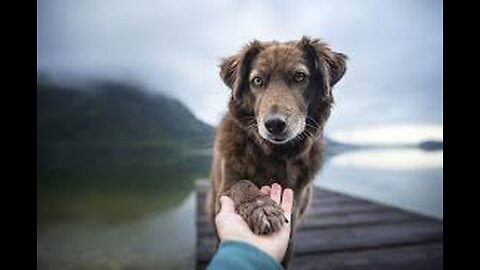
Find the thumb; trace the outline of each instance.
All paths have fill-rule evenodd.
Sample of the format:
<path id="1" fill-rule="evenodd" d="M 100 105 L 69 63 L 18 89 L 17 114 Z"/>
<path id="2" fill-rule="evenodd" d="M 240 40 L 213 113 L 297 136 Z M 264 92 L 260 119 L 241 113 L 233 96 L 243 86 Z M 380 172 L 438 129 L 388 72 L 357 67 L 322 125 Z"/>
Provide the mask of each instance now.
<path id="1" fill-rule="evenodd" d="M 220 213 L 235 213 L 235 206 L 233 200 L 226 196 L 221 196 L 220 198 L 220 202 L 221 206 Z"/>

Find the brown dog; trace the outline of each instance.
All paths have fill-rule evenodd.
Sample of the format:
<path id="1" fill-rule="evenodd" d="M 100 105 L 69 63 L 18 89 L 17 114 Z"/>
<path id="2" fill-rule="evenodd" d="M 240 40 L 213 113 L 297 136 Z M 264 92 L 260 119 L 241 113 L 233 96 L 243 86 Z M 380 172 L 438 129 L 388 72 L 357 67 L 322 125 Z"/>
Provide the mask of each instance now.
<path id="1" fill-rule="evenodd" d="M 258 187 L 278 182 L 282 187 L 293 189 L 295 198 L 292 220 L 292 235 L 285 258 L 281 263 L 287 268 L 291 259 L 296 224 L 303 218 L 311 197 L 313 178 L 320 168 L 323 160 L 323 129 L 333 104 L 332 88 L 342 77 L 346 70 L 346 55 L 332 51 L 326 44 L 318 40 L 304 37 L 300 41 L 278 42 L 251 42 L 238 53 L 222 61 L 220 75 L 227 86 L 232 90 L 228 113 L 218 127 L 214 145 L 214 154 L 212 168 L 212 183 L 207 202 L 207 210 L 213 223 L 215 214 L 219 211 L 219 199 L 221 195 L 228 195 L 235 201 L 237 211 L 257 234 L 271 234 L 280 228 L 285 221 L 281 207 L 267 196 L 261 194 Z"/>

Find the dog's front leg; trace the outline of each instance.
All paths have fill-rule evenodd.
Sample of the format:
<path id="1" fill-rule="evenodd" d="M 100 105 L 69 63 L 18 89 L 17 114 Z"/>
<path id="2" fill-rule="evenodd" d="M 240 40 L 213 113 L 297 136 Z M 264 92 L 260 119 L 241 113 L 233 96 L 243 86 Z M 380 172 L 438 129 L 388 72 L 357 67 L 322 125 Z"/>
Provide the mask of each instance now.
<path id="1" fill-rule="evenodd" d="M 255 234 L 264 235 L 269 235 L 279 230 L 287 220 L 284 214 L 284 212 L 280 205 L 270 198 L 270 196 L 263 194 L 255 184 L 248 180 L 240 180 L 233 185 L 223 194 L 231 198 L 234 202 L 236 211 L 246 222 Z"/>
<path id="2" fill-rule="evenodd" d="M 238 214 L 240 214 L 255 234 L 270 234 L 280 229 L 283 224 L 286 220 L 282 209 L 279 204 L 274 201 L 267 195 L 263 194 L 255 184 L 248 180 L 243 180 L 245 176 L 245 168 L 236 161 L 226 159 L 222 161 L 219 167 L 221 178 L 215 192 L 216 195 L 214 205 L 215 209 L 214 213 L 217 214 L 220 209 L 220 198 L 223 194 L 229 197 L 235 202 L 235 207 Z"/>

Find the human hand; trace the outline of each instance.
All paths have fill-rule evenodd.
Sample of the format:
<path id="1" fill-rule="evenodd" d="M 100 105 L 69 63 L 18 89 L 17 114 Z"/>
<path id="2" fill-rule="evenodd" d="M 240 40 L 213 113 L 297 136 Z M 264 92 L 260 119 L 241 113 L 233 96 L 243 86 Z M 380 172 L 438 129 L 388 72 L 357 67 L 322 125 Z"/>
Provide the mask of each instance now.
<path id="1" fill-rule="evenodd" d="M 221 208 L 215 219 L 217 231 L 221 242 L 228 240 L 234 240 L 246 242 L 258 248 L 271 256 L 279 262 L 284 258 L 288 245 L 291 229 L 291 215 L 293 204 L 293 191 L 290 189 L 285 189 L 282 196 L 282 187 L 278 184 L 274 183 L 271 187 L 267 186 L 262 186 L 261 192 L 270 196 L 270 198 L 281 206 L 285 213 L 285 216 L 288 222 L 284 224 L 280 230 L 270 235 L 258 235 L 253 233 L 243 218 L 235 212 L 235 206 L 233 200 L 226 196 L 220 197 Z"/>

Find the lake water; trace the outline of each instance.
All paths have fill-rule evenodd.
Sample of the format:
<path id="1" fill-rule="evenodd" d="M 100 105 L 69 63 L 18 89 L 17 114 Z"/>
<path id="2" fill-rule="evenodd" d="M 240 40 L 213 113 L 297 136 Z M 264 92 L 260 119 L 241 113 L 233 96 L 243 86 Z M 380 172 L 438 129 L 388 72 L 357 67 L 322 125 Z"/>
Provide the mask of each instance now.
<path id="1" fill-rule="evenodd" d="M 37 269 L 192 269 L 194 264 L 194 252 L 195 230 L 194 226 L 195 208 L 194 183 L 199 177 L 192 177 L 183 189 L 150 191 L 146 190 L 112 190 L 78 189 L 65 191 L 60 188 L 37 191 L 38 200 L 37 213 L 37 227 Z M 406 149 L 384 150 L 377 149 L 349 152 L 334 156 L 327 160 L 322 171 L 315 180 L 315 185 L 380 202 L 442 219 L 443 215 L 443 151 L 425 151 L 418 149 Z"/>
<path id="2" fill-rule="evenodd" d="M 404 149 L 386 150 L 377 149 L 349 152 L 331 158 L 317 177 L 315 185 L 321 187 L 394 206 L 436 218 L 443 219 L 443 151 L 426 151 L 419 149 Z"/>

